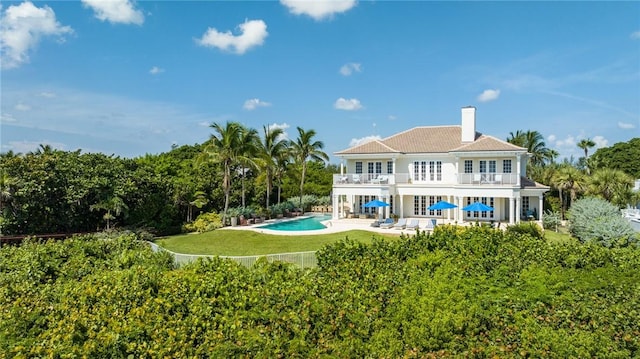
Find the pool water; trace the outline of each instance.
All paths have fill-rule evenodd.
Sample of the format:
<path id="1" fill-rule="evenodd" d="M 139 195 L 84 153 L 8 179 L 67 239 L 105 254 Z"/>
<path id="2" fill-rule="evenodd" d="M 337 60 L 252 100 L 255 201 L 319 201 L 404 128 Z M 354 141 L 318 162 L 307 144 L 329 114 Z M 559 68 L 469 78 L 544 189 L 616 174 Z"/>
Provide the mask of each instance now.
<path id="1" fill-rule="evenodd" d="M 260 228 L 283 231 L 303 231 L 325 229 L 326 227 L 320 222 L 331 219 L 331 215 L 326 215 L 324 216 L 315 216 L 292 220 L 285 221 L 281 222 L 264 225 L 259 227 Z"/>

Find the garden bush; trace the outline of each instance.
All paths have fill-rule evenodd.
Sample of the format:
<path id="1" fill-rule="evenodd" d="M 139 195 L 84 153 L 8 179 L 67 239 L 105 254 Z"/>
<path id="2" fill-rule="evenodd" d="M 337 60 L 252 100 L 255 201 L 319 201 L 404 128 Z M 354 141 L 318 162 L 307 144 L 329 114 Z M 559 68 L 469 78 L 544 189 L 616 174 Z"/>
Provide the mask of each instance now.
<path id="1" fill-rule="evenodd" d="M 542 219 L 543 225 L 544 228 L 553 230 L 557 232 L 561 224 L 561 216 L 559 212 L 554 212 L 550 210 L 546 210 L 544 214 Z"/>
<path id="2" fill-rule="evenodd" d="M 199 233 L 211 231 L 218 229 L 222 227 L 222 219 L 220 215 L 216 213 L 212 212 L 202 213 L 198 216 L 194 222 L 185 224 L 184 227 L 187 232 L 199 232 Z"/>
<path id="3" fill-rule="evenodd" d="M 305 271 L 292 265 L 259 260 L 251 269 L 224 258 L 205 259 L 177 268 L 168 254 L 154 252 L 133 233 L 98 239 L 92 236 L 57 242 L 26 241 L 22 246 L 0 247 L 0 357 L 249 357 L 253 358 L 314 357 L 421 357 L 592 357 L 627 358 L 640 356 L 640 251 L 633 248 L 607 248 L 598 244 L 575 241 L 547 242 L 526 233 L 503 231 L 481 226 L 466 228 L 443 224 L 430 233 L 422 232 L 392 240 L 374 239 L 369 246 L 346 238 L 317 252 L 319 268 Z"/>
<path id="4" fill-rule="evenodd" d="M 628 221 L 621 217 L 619 208 L 618 208 L 605 200 L 597 198 L 583 198 L 575 202 L 569 210 L 569 232 L 575 237 L 584 242 L 588 242 L 592 241 L 608 247 L 628 246 L 637 242 L 636 234 Z"/>
<path id="5" fill-rule="evenodd" d="M 542 230 L 536 222 L 531 221 L 529 222 L 523 222 L 516 224 L 507 226 L 506 230 L 508 233 L 521 234 L 526 234 L 534 238 L 543 239 L 544 235 Z"/>

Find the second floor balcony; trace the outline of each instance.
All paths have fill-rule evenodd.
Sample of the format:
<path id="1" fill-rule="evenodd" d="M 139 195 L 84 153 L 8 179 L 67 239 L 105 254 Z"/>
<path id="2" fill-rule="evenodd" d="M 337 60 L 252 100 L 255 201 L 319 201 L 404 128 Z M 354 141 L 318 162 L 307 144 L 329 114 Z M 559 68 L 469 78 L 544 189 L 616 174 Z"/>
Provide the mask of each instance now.
<path id="1" fill-rule="evenodd" d="M 418 180 L 414 179 L 407 173 L 386 174 L 368 173 L 350 174 L 333 174 L 333 185 L 352 185 L 356 186 L 363 185 L 386 185 L 407 184 L 426 185 L 424 184 L 443 185 L 471 185 L 494 186 L 500 186 L 505 185 L 512 186 L 517 183 L 517 174 L 511 173 L 458 173 L 455 177 L 455 181 L 431 180 Z"/>

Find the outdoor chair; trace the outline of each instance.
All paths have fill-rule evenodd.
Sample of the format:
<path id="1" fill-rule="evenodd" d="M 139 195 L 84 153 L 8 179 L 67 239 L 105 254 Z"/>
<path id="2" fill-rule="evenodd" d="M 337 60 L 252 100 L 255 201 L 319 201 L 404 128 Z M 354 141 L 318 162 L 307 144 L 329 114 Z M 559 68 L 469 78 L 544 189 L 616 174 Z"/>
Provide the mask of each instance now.
<path id="1" fill-rule="evenodd" d="M 407 219 L 405 218 L 400 218 L 397 223 L 393 225 L 393 228 L 398 229 L 403 229 L 406 227 L 407 223 Z"/>
<path id="2" fill-rule="evenodd" d="M 384 229 L 393 227 L 394 223 L 394 222 L 393 218 L 388 218 L 383 222 L 381 223 L 379 227 Z"/>
<path id="3" fill-rule="evenodd" d="M 360 175 L 358 174 L 354 174 L 353 176 L 352 174 L 352 179 L 353 183 L 361 183 Z"/>
<path id="4" fill-rule="evenodd" d="M 407 224 L 405 228 L 408 229 L 415 229 L 419 228 L 419 220 L 415 219 L 411 219 L 408 224 Z"/>

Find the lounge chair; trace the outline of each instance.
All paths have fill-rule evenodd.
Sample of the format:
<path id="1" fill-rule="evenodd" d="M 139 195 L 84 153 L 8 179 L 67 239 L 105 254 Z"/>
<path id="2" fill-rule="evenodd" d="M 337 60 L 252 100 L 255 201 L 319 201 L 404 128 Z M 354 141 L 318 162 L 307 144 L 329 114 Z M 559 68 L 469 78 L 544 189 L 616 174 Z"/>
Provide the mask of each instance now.
<path id="1" fill-rule="evenodd" d="M 405 218 L 400 218 L 397 223 L 393 225 L 393 228 L 398 229 L 403 229 L 406 227 L 407 223 L 407 219 Z"/>
<path id="2" fill-rule="evenodd" d="M 387 183 L 388 179 L 388 176 L 382 175 L 378 175 L 377 177 L 372 179 L 371 182 L 372 184 L 376 183 L 379 184 L 383 183 Z"/>
<path id="3" fill-rule="evenodd" d="M 405 229 L 415 229 L 419 228 L 419 220 L 415 219 L 411 219 L 407 225 L 406 224 Z"/>
<path id="4" fill-rule="evenodd" d="M 353 183 L 361 183 L 360 175 L 358 174 L 354 174 L 353 176 L 352 174 L 352 179 Z"/>
<path id="5" fill-rule="evenodd" d="M 424 229 L 428 231 L 433 231 L 437 225 L 437 220 L 435 219 L 430 219 L 425 226 Z"/>
<path id="6" fill-rule="evenodd" d="M 394 221 L 393 218 L 388 218 L 384 221 L 380 223 L 379 222 L 379 227 L 382 228 L 390 228 L 394 225 Z"/>

